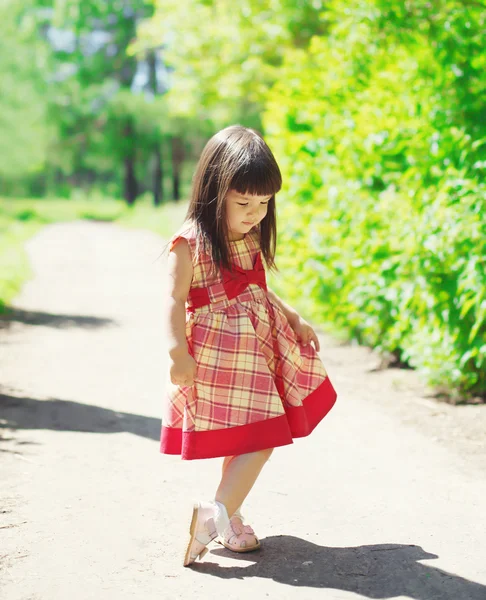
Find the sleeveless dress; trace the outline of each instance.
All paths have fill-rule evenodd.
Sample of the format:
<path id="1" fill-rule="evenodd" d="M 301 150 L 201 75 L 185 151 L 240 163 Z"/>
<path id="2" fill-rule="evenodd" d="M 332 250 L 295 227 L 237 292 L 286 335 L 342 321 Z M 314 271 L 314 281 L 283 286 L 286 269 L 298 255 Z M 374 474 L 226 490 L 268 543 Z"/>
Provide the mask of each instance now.
<path id="1" fill-rule="evenodd" d="M 162 420 L 160 451 L 166 454 L 175 454 L 186 460 L 230 456 L 291 444 L 293 439 L 308 436 L 333 406 L 337 396 L 314 346 L 300 343 L 281 309 L 268 296 L 259 242 L 260 231 L 258 224 L 240 240 L 230 241 L 230 259 L 234 272 L 219 268 L 217 276 L 208 273 L 213 257 L 201 252 L 200 261 L 195 260 L 195 229 L 187 221 L 170 240 L 169 252 L 182 236 L 188 241 L 193 261 L 193 277 L 186 305 L 186 338 L 189 352 L 198 364 L 193 386 L 172 385 L 167 368 Z"/>

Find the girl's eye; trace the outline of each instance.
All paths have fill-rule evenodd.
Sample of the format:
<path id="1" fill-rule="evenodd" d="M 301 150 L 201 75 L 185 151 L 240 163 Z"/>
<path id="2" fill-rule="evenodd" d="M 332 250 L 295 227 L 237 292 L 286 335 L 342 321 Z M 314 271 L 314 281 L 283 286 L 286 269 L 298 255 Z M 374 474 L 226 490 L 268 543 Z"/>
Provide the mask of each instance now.
<path id="1" fill-rule="evenodd" d="M 249 203 L 244 204 L 246 203 L 236 203 L 239 204 L 241 206 L 247 206 L 248 204 Z M 265 202 L 261 202 L 262 205 L 268 205 L 269 201 Z"/>

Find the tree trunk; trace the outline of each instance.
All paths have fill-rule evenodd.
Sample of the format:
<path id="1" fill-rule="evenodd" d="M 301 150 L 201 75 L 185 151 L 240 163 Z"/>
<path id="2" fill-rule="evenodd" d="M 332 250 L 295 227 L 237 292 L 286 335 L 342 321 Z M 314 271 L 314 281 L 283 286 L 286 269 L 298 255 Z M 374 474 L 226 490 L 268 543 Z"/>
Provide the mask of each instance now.
<path id="1" fill-rule="evenodd" d="M 182 141 L 179 137 L 174 137 L 171 139 L 172 143 L 172 168 L 173 190 L 173 200 L 180 200 L 180 179 L 181 169 L 184 158 L 184 149 Z"/>
<path id="2" fill-rule="evenodd" d="M 127 156 L 124 160 L 125 173 L 124 184 L 124 196 L 126 201 L 128 205 L 134 205 L 137 195 L 137 183 L 134 172 L 134 161 L 133 156 Z"/>
<path id="3" fill-rule="evenodd" d="M 160 139 L 154 143 L 153 155 L 154 159 L 153 182 L 153 195 L 154 205 L 157 206 L 161 204 L 163 200 L 163 186 L 162 143 L 162 139 Z M 157 82 L 157 58 L 154 50 L 152 50 L 147 53 L 147 60 L 149 72 L 150 87 L 155 97 L 158 93 Z"/>
<path id="4" fill-rule="evenodd" d="M 155 160 L 153 176 L 153 191 L 154 205 L 159 206 L 163 201 L 163 172 L 162 159 L 161 144 L 159 143 L 154 146 L 154 160 Z"/>
<path id="5" fill-rule="evenodd" d="M 124 158 L 124 197 L 128 205 L 134 205 L 138 192 L 138 187 L 135 172 L 135 161 L 134 138 L 134 134 L 133 125 L 130 118 L 126 123 L 124 130 L 124 136 L 127 140 L 126 147 L 127 147 L 126 154 Z"/>

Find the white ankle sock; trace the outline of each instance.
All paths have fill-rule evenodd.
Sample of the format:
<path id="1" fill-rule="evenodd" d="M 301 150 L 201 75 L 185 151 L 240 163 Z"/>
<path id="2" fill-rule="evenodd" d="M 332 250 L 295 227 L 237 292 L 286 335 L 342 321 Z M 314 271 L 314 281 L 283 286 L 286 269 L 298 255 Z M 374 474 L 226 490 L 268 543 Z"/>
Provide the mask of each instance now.
<path id="1" fill-rule="evenodd" d="M 232 517 L 233 516 L 239 517 L 242 521 L 243 519 L 243 515 L 241 514 L 240 509 L 242 507 L 240 507 L 233 513 Z"/>
<path id="2" fill-rule="evenodd" d="M 218 534 L 222 536 L 224 532 L 229 525 L 229 519 L 227 511 L 225 506 L 221 503 L 215 500 L 214 502 L 216 506 L 214 521 L 215 527 Z"/>

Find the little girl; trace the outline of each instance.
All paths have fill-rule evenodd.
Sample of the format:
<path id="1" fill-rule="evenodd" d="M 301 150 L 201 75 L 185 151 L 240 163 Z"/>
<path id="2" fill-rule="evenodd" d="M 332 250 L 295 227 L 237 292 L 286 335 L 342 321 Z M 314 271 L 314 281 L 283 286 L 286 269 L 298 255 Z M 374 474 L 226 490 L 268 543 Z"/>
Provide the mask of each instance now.
<path id="1" fill-rule="evenodd" d="M 308 436 L 335 404 L 336 394 L 318 354 L 320 342 L 312 327 L 267 286 L 263 259 L 268 267 L 275 269 L 276 221 L 275 195 L 281 188 L 281 173 L 272 152 L 259 134 L 251 129 L 236 125 L 224 129 L 212 137 L 203 150 L 194 176 L 190 205 L 183 225 L 169 240 L 168 316 L 169 360 L 166 397 L 163 411 L 160 449 L 162 453 L 179 455 L 185 460 L 224 457 L 221 480 L 213 500 L 194 504 L 189 539 L 183 563 L 186 567 L 206 554 L 209 542 L 215 538 L 227 548 L 236 552 L 249 552 L 261 546 L 252 528 L 244 523 L 240 508 L 275 447 L 291 444 L 294 438 Z"/>

